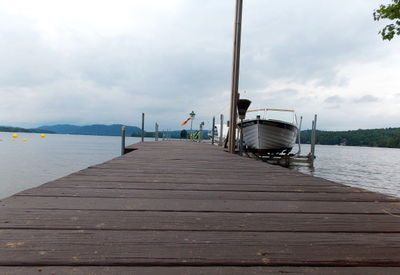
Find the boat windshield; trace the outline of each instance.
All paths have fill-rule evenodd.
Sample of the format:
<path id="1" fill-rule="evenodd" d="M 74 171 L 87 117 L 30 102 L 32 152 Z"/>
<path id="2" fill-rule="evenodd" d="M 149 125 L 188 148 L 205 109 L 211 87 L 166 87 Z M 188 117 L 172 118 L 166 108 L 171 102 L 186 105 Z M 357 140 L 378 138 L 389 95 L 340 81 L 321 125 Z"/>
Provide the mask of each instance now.
<path id="1" fill-rule="evenodd" d="M 271 119 L 278 120 L 295 124 L 297 124 L 297 120 L 296 115 L 294 110 L 281 109 L 263 108 L 261 109 L 248 110 L 246 117 L 246 119 L 255 119 L 259 116 L 262 119 Z"/>

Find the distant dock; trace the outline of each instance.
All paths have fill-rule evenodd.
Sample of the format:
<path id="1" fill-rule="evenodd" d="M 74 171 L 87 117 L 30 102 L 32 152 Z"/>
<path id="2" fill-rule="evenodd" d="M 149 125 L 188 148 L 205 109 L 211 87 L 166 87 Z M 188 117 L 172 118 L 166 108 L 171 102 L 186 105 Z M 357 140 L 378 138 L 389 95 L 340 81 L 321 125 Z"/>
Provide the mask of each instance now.
<path id="1" fill-rule="evenodd" d="M 328 274 L 400 274 L 400 199 L 347 186 L 225 152 L 219 147 L 201 143 L 177 141 L 139 143 L 129 147 L 130 153 L 29 190 L 24 191 L 1 201 L 0 216 L 0 274 L 212 274 L 264 274 L 287 273 Z"/>

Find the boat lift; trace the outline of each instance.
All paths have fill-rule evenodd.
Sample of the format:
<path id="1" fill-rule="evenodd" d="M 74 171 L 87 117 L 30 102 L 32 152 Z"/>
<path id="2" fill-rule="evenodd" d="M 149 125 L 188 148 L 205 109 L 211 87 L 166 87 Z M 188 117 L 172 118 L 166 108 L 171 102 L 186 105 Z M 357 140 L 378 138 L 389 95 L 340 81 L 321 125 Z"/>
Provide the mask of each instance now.
<path id="1" fill-rule="evenodd" d="M 237 140 L 237 144 L 235 147 L 243 150 L 234 150 L 238 153 L 244 156 L 261 160 L 272 164 L 276 164 L 287 167 L 294 165 L 307 165 L 313 168 L 314 164 L 314 160 L 316 159 L 315 153 L 316 135 L 317 114 L 312 122 L 311 140 L 310 144 L 311 148 L 309 153 L 305 155 L 301 155 L 301 137 L 302 117 L 300 117 L 299 125 L 299 129 L 297 139 L 298 149 L 296 153 L 282 154 L 276 154 L 262 155 L 254 151 L 250 150 L 244 146 L 242 147 L 240 145 L 241 141 Z M 223 117 L 221 114 L 221 125 L 220 123 L 221 130 L 219 134 L 219 143 L 212 142 L 212 143 L 227 148 L 228 134 L 225 138 L 225 142 L 223 142 L 224 138 L 223 133 Z M 267 111 L 285 111 L 294 113 L 294 119 L 297 123 L 297 117 L 293 110 L 265 108 L 264 108 L 262 109 L 249 110 L 246 112 Z M 240 133 L 237 128 L 237 136 L 240 136 Z M 226 125 L 229 127 L 229 120 Z M 212 135 L 214 135 L 214 131 L 212 130 Z"/>
<path id="2" fill-rule="evenodd" d="M 300 117 L 299 129 L 297 138 L 298 150 L 296 153 L 288 154 L 279 154 L 261 155 L 256 152 L 252 152 L 251 150 L 245 150 L 245 154 L 249 157 L 252 157 L 272 164 L 276 164 L 287 167 L 288 166 L 306 164 L 313 168 L 315 157 L 316 131 L 317 115 L 315 115 L 312 124 L 310 151 L 307 155 L 301 155 L 301 133 L 302 117 Z"/>

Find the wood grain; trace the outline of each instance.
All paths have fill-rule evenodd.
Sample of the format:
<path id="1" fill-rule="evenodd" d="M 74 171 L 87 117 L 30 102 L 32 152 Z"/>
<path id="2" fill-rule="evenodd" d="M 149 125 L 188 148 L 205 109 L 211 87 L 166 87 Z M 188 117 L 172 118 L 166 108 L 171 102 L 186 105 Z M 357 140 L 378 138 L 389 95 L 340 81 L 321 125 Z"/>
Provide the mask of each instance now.
<path id="1" fill-rule="evenodd" d="M 226 153 L 220 148 L 205 144 L 175 141 L 154 143 L 141 143 L 134 146 L 137 150 L 104 163 L 95 165 L 62 178 L 22 192 L 0 201 L 0 274 L 249 274 L 301 273 L 306 274 L 400 274 L 400 199 L 346 186 L 254 160 Z"/>

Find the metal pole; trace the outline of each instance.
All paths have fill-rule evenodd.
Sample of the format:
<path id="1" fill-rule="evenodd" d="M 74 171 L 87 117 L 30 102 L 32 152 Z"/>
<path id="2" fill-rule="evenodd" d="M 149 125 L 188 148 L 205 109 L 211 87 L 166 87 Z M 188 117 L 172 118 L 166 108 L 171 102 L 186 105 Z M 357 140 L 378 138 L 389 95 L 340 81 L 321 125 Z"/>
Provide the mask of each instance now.
<path id="1" fill-rule="evenodd" d="M 199 130 L 199 132 L 198 141 L 201 142 L 202 130 L 202 123 L 200 123 Z"/>
<path id="2" fill-rule="evenodd" d="M 159 126 L 158 123 L 155 123 L 155 141 L 158 141 L 158 130 Z"/>
<path id="3" fill-rule="evenodd" d="M 142 130 L 141 137 L 141 141 L 144 142 L 144 123 L 145 115 L 146 114 L 142 113 Z"/>
<path id="4" fill-rule="evenodd" d="M 241 119 L 240 135 L 239 153 L 241 157 L 243 154 L 243 125 L 242 127 L 243 123 L 243 119 Z"/>
<path id="5" fill-rule="evenodd" d="M 121 155 L 124 155 L 125 153 L 125 141 L 126 131 L 126 127 L 124 126 L 122 126 L 121 133 Z"/>
<path id="6" fill-rule="evenodd" d="M 297 155 L 300 155 L 301 153 L 301 133 L 302 121 L 303 117 L 301 115 L 300 120 L 298 131 L 298 151 Z"/>
<path id="7" fill-rule="evenodd" d="M 193 141 L 192 127 L 193 123 L 193 117 L 191 120 L 190 133 L 190 140 Z"/>
<path id="8" fill-rule="evenodd" d="M 311 137 L 310 135 L 311 143 L 311 150 L 310 154 L 311 152 L 311 156 L 313 159 L 314 153 L 314 145 L 313 147 L 314 141 L 314 119 L 312 122 Z"/>
<path id="9" fill-rule="evenodd" d="M 235 23 L 234 41 L 233 48 L 233 55 L 232 78 L 231 93 L 230 116 L 229 141 L 228 143 L 229 153 L 235 153 L 236 134 L 237 114 L 237 108 L 238 92 L 239 80 L 240 58 L 241 35 L 242 19 L 242 14 L 243 0 L 236 0 Z"/>
<path id="10" fill-rule="evenodd" d="M 315 151 L 316 135 L 316 127 L 317 119 L 317 115 L 315 115 L 312 125 L 311 142 L 311 154 L 312 160 L 311 164 L 313 165 L 313 164 L 315 157 Z"/>
<path id="11" fill-rule="evenodd" d="M 220 131 L 219 144 L 222 145 L 223 141 L 223 123 L 224 117 L 222 113 L 220 116 Z"/>
<path id="12" fill-rule="evenodd" d="M 212 124 L 212 145 L 214 145 L 215 141 L 215 136 L 214 138 L 215 132 L 215 128 L 214 130 L 215 126 L 215 117 L 213 117 Z"/>

